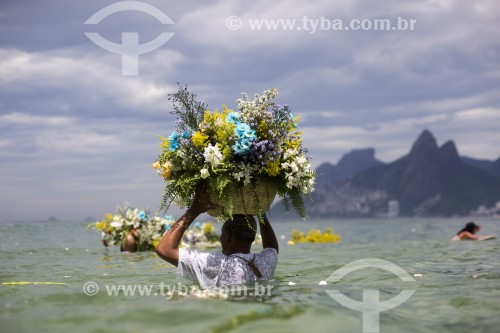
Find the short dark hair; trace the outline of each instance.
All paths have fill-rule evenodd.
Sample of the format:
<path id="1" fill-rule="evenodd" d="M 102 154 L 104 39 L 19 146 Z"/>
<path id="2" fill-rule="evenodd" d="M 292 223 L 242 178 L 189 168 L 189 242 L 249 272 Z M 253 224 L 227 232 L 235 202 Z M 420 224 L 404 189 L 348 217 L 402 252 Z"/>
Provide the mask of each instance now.
<path id="1" fill-rule="evenodd" d="M 468 222 L 464 228 L 457 233 L 457 235 L 465 231 L 469 232 L 473 234 L 475 234 L 476 229 L 480 228 L 480 226 L 471 221 L 472 222 Z"/>
<path id="2" fill-rule="evenodd" d="M 249 241 L 253 242 L 255 240 L 257 229 L 257 223 L 254 217 L 251 215 L 235 214 L 232 218 L 228 220 L 224 223 L 223 227 L 234 235 L 237 240 L 245 241 Z"/>

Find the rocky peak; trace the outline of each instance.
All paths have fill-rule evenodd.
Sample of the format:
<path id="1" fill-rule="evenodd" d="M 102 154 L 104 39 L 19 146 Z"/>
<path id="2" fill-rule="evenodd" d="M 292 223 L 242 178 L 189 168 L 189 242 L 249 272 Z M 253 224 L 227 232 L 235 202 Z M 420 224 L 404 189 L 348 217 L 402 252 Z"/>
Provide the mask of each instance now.
<path id="1" fill-rule="evenodd" d="M 419 159 L 423 159 L 428 157 L 436 153 L 438 149 L 437 141 L 436 140 L 430 131 L 426 129 L 420 135 L 413 145 L 409 154 L 410 159 L 416 158 Z"/>
<path id="2" fill-rule="evenodd" d="M 372 148 L 366 148 L 362 149 L 356 149 L 344 155 L 338 163 L 338 167 L 343 168 L 350 168 L 363 169 L 367 166 L 371 166 L 378 163 L 375 159 L 375 150 Z"/>
<path id="3" fill-rule="evenodd" d="M 448 141 L 438 150 L 440 150 L 440 154 L 441 160 L 446 165 L 460 165 L 462 162 L 459 156 L 455 143 L 452 141 Z"/>

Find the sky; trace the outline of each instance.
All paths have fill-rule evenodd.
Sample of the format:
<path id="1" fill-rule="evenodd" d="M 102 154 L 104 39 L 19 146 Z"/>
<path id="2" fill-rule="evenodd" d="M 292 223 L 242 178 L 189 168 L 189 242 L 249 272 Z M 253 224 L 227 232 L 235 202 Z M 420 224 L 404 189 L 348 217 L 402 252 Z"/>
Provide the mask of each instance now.
<path id="1" fill-rule="evenodd" d="M 325 162 L 336 163 L 342 155 L 353 149 L 373 147 L 379 160 L 390 162 L 407 153 L 414 141 L 424 129 L 429 129 L 440 144 L 453 139 L 461 155 L 482 159 L 496 160 L 500 154 L 500 2 L 493 0 L 418 0 L 400 1 L 392 0 L 244 1 L 240 0 L 180 1 L 165 0 L 134 2 L 133 6 L 116 1 L 0 0 L 0 221 L 21 220 L 44 220 L 51 216 L 66 220 L 80 221 L 88 217 L 99 218 L 125 203 L 156 211 L 165 184 L 151 167 L 159 152 L 159 135 L 169 136 L 175 125 L 167 95 L 177 90 L 177 82 L 184 84 L 213 110 L 224 104 L 233 109 L 242 92 L 252 95 L 270 88 L 279 89 L 278 103 L 290 105 L 294 114 L 301 117 L 299 125 L 314 168 Z M 123 33 L 136 33 L 139 44 L 146 44 L 164 33 L 172 35 L 163 45 L 138 56 L 137 75 L 123 75 L 122 56 L 102 48 L 85 35 L 93 32 L 116 44 L 124 44 Z M 130 9 L 104 13 L 97 24 L 84 24 L 107 5 Z M 373 29 L 376 20 L 390 20 L 391 30 Z M 411 21 L 414 29 L 404 26 Z M 149 8 L 139 11 L 132 8 Z"/>

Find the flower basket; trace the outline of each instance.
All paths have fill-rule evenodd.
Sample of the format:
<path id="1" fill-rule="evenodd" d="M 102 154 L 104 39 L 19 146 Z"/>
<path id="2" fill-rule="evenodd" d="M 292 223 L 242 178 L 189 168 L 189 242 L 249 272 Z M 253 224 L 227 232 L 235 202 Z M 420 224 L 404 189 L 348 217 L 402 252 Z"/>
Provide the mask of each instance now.
<path id="1" fill-rule="evenodd" d="M 219 207 L 208 212 L 209 215 L 214 217 L 238 214 L 251 215 L 259 216 L 267 212 L 270 208 L 276 196 L 277 192 L 276 187 L 271 184 L 262 182 L 258 182 L 239 187 L 235 182 L 227 185 L 227 191 L 229 204 L 222 202 L 226 199 L 217 193 L 217 190 L 211 189 L 209 193 L 209 201 Z M 224 211 L 225 208 L 231 211 Z"/>
<path id="2" fill-rule="evenodd" d="M 180 87 L 178 92 L 169 95 L 174 105 L 173 114 L 177 116 L 175 131 L 168 137 L 161 137 L 161 153 L 153 166 L 166 183 L 165 189 L 159 211 L 167 211 L 172 202 L 182 208 L 190 206 L 199 183 L 207 181 L 211 190 L 210 200 L 219 207 L 208 213 L 213 216 L 224 219 L 235 214 L 259 215 L 265 213 L 270 207 L 276 195 L 281 197 L 286 209 L 292 206 L 301 218 L 306 216 L 303 197 L 309 196 L 314 189 L 315 173 L 311 168 L 307 151 L 302 145 L 301 133 L 298 129 L 299 117 L 293 116 L 288 105 L 281 105 L 273 102 L 279 92 L 275 89 L 266 90 L 252 100 L 244 93 L 242 99 L 237 100 L 237 110 L 230 109 L 223 105 L 221 110 L 210 111 L 204 103 L 197 100 L 195 95 L 187 91 L 187 87 Z"/>
<path id="3" fill-rule="evenodd" d="M 126 239 L 133 231 L 135 235 L 134 237 L 137 251 L 153 251 L 169 225 L 175 222 L 170 218 L 150 217 L 148 210 L 141 210 L 126 204 L 123 208 L 118 207 L 114 215 L 108 213 L 103 220 L 93 223 L 89 225 L 102 232 L 102 239 L 106 246 L 123 246 Z"/>
<path id="4" fill-rule="evenodd" d="M 110 214 L 106 214 L 103 220 L 88 225 L 93 228 L 102 232 L 102 238 L 104 246 L 123 246 L 126 237 L 134 230 L 136 235 L 135 239 L 136 251 L 154 251 L 164 234 L 171 228 L 175 221 L 174 216 L 157 217 L 159 216 L 150 217 L 147 210 L 142 210 L 126 205 L 123 209 L 119 207 L 114 215 Z M 219 235 L 215 230 L 214 226 L 209 222 L 203 223 L 196 221 L 188 232 L 182 237 L 182 245 L 185 247 L 215 247 L 220 246 Z"/>

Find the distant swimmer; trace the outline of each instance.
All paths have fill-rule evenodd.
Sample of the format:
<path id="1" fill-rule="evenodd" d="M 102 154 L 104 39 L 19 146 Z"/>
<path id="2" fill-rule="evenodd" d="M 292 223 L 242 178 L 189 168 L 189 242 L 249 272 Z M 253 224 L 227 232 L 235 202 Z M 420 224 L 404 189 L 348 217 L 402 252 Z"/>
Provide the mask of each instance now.
<path id="1" fill-rule="evenodd" d="M 452 238 L 452 241 L 467 240 L 482 240 L 495 239 L 497 235 L 490 234 L 492 235 L 484 235 L 480 236 L 476 235 L 475 236 L 476 232 L 480 231 L 480 226 L 476 224 L 473 222 L 468 222 L 465 227 L 458 232 L 457 235 Z"/>

